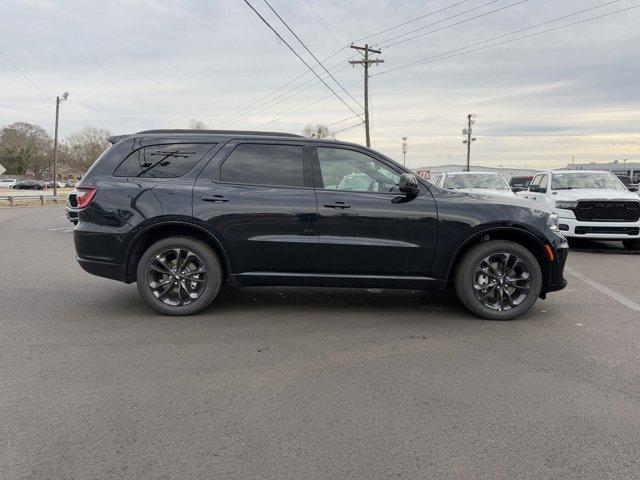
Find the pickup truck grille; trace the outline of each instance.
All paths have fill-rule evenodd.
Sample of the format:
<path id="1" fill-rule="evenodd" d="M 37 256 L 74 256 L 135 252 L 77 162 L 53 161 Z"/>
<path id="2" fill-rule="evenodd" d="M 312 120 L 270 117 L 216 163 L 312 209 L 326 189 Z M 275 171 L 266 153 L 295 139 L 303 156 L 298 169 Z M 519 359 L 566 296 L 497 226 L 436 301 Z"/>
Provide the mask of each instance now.
<path id="1" fill-rule="evenodd" d="M 634 222 L 640 220 L 640 201 L 579 201 L 575 212 L 576 218 L 581 221 L 604 222 Z"/>

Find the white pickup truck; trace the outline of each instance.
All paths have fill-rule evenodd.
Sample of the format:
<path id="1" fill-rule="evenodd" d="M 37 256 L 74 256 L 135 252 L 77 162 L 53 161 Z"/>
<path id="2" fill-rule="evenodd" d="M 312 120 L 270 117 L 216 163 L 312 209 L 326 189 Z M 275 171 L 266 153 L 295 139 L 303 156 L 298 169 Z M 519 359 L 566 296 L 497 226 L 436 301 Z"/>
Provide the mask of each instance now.
<path id="1" fill-rule="evenodd" d="M 581 170 L 575 171 L 557 171 L 551 170 L 537 173 L 530 184 L 529 189 L 517 193 L 517 195 L 531 201 L 543 203 L 554 209 L 559 218 L 559 228 L 566 237 L 605 240 L 621 240 L 626 249 L 640 249 L 640 198 L 637 193 L 630 192 L 618 178 L 610 172 Z"/>

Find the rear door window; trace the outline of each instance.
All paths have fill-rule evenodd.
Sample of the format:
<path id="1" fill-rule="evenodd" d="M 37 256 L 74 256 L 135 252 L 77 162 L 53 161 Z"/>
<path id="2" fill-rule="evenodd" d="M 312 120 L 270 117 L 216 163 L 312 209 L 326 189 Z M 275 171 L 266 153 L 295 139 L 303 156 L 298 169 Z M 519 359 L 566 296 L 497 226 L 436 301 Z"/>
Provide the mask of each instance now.
<path id="1" fill-rule="evenodd" d="M 304 187 L 304 151 L 302 145 L 266 144 L 238 144 L 222 164 L 220 168 L 220 181 L 224 182 L 257 185 L 291 187 Z"/>
<path id="2" fill-rule="evenodd" d="M 183 176 L 196 166 L 209 150 L 210 151 L 216 144 L 168 144 L 166 145 L 155 145 L 141 148 L 131 153 L 115 170 L 114 176 L 121 177 L 174 178 Z"/>

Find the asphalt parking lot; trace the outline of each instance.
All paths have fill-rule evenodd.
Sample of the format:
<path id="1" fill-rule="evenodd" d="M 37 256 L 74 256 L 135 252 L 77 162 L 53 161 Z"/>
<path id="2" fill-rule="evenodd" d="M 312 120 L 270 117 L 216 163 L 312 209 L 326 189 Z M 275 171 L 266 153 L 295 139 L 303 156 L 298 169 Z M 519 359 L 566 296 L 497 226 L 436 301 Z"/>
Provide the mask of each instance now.
<path id="1" fill-rule="evenodd" d="M 625 479 L 640 478 L 640 256 L 604 244 L 586 243 L 569 255 L 567 289 L 539 302 L 527 316 L 512 322 L 490 322 L 473 317 L 451 296 L 435 296 L 419 292 L 278 288 L 225 289 L 217 302 L 203 314 L 183 319 L 157 315 L 140 300 L 136 287 L 86 275 L 75 262 L 71 230 L 61 207 L 0 208 L 0 442 L 0 478 L 50 479 L 128 478 L 313 479 L 344 478 L 513 479 Z"/>

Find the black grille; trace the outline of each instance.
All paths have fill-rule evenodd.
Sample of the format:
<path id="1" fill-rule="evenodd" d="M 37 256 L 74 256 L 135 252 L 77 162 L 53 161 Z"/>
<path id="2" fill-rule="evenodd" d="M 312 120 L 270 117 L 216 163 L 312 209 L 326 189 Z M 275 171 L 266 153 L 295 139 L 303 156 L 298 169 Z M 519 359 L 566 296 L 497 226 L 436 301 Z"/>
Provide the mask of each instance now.
<path id="1" fill-rule="evenodd" d="M 575 228 L 575 234 L 578 235 L 591 234 L 589 233 L 600 234 L 624 234 L 632 236 L 636 236 L 640 234 L 640 228 L 636 227 L 602 227 L 584 226 L 580 226 Z"/>
<path id="2" fill-rule="evenodd" d="M 575 210 L 576 218 L 580 221 L 594 221 L 623 222 L 634 222 L 640 220 L 640 201 L 580 201 Z"/>

